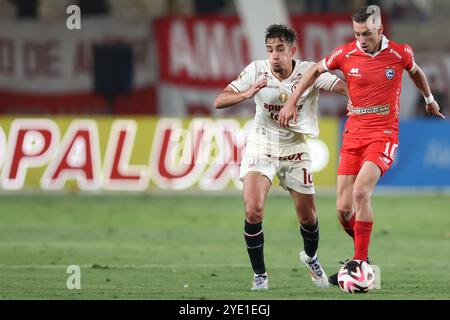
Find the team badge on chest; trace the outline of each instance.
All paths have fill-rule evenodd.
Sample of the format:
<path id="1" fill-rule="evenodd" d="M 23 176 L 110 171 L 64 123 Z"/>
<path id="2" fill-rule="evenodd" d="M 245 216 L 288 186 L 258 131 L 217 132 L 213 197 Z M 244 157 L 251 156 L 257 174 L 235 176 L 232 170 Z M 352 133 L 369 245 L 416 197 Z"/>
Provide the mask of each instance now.
<path id="1" fill-rule="evenodd" d="M 385 74 L 388 80 L 390 80 L 394 77 L 395 73 L 395 69 L 391 68 L 388 68 L 385 70 Z"/>

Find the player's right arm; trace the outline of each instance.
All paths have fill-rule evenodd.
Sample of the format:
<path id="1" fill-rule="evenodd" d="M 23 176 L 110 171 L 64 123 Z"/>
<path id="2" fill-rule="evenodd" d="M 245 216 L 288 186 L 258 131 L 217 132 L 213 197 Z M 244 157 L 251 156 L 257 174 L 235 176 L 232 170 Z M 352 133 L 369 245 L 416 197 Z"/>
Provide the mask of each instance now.
<path id="1" fill-rule="evenodd" d="M 226 87 L 217 97 L 214 102 L 214 108 L 219 109 L 229 107 L 242 101 L 252 98 L 263 88 L 267 86 L 267 79 L 264 75 L 263 77 L 260 69 L 261 61 L 253 61 L 241 72 L 239 76 Z"/>
<path id="2" fill-rule="evenodd" d="M 408 71 L 410 77 L 415 85 L 423 96 L 425 100 L 426 104 L 426 110 L 429 115 L 432 115 L 440 118 L 445 119 L 445 116 L 440 112 L 440 108 L 438 104 L 434 99 L 432 94 L 430 88 L 426 75 L 423 71 L 415 62 L 413 51 L 409 45 L 404 44 L 399 46 L 404 50 L 399 50 L 403 58 L 404 64 L 404 69 Z"/>
<path id="3" fill-rule="evenodd" d="M 414 62 L 413 68 L 409 71 L 409 75 L 415 85 L 423 96 L 423 97 L 433 97 L 429 85 L 427 78 L 425 74 L 421 68 Z M 426 102 L 426 110 L 427 114 L 435 116 L 440 118 L 445 119 L 445 116 L 440 112 L 440 108 L 437 102 L 432 98 L 430 102 Z"/>
<path id="4" fill-rule="evenodd" d="M 281 110 L 279 114 L 279 123 L 281 127 L 288 127 L 289 120 L 292 118 L 295 123 L 297 120 L 297 111 L 296 104 L 299 99 L 302 95 L 309 87 L 315 83 L 315 82 L 323 72 L 327 71 L 324 66 L 322 60 L 315 64 L 305 72 L 296 87 L 293 93 L 288 99 Z"/>
<path id="5" fill-rule="evenodd" d="M 219 109 L 226 108 L 236 104 L 245 100 L 253 98 L 255 94 L 259 92 L 262 88 L 266 87 L 267 83 L 267 79 L 263 78 L 254 84 L 249 88 L 243 92 L 233 90 L 230 84 L 217 96 L 214 102 L 214 108 Z"/>

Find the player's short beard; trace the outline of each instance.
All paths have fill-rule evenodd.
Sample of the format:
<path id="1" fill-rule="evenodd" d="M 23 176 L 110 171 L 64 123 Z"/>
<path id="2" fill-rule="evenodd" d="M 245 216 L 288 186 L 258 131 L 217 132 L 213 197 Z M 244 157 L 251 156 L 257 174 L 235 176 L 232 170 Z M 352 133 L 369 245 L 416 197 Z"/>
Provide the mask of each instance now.
<path id="1" fill-rule="evenodd" d="M 280 74 L 284 72 L 284 68 L 280 66 L 273 66 L 273 71 L 276 73 Z"/>

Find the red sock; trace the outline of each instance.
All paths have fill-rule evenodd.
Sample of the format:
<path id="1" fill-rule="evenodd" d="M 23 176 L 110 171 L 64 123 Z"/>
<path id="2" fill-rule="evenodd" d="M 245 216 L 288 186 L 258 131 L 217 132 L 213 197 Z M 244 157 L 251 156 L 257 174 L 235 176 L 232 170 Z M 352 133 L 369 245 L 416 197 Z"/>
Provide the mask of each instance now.
<path id="1" fill-rule="evenodd" d="M 359 221 L 355 221 L 354 230 L 355 239 L 354 237 L 355 247 L 355 254 L 353 260 L 359 260 L 366 261 L 368 254 L 368 250 L 373 223 L 374 222 Z"/>
<path id="2" fill-rule="evenodd" d="M 356 214 L 354 213 L 350 219 L 351 220 L 345 220 L 345 217 L 341 222 L 341 223 L 345 232 L 351 237 L 354 239 L 354 232 L 355 218 Z"/>

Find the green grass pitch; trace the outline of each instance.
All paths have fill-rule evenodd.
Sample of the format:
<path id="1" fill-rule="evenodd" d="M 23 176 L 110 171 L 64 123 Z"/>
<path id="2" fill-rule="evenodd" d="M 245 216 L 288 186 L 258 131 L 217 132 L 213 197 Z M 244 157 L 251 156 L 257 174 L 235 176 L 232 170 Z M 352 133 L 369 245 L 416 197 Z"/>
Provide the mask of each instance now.
<path id="1" fill-rule="evenodd" d="M 365 295 L 346 295 L 337 287 L 322 289 L 313 287 L 306 268 L 298 263 L 298 253 L 303 247 L 290 197 L 269 194 L 266 204 L 264 225 L 266 266 L 270 276 L 270 290 L 263 292 L 250 292 L 249 287 L 252 276 L 243 238 L 243 207 L 241 197 L 209 195 L 195 196 L 178 195 L 174 193 L 169 196 L 141 195 L 4 195 L 0 197 L 0 299 L 256 299 L 450 299 L 450 199 L 449 195 L 409 196 L 374 196 L 372 205 L 375 213 L 375 221 L 370 248 L 370 256 L 381 269 L 381 288 Z M 328 275 L 335 272 L 339 266 L 339 260 L 351 257 L 353 252 L 351 240 L 338 225 L 334 207 L 335 197 L 318 195 L 317 208 L 320 221 L 320 237 L 319 257 Z M 66 285 L 68 265 L 79 265 L 81 269 L 81 290 L 67 290 Z"/>

